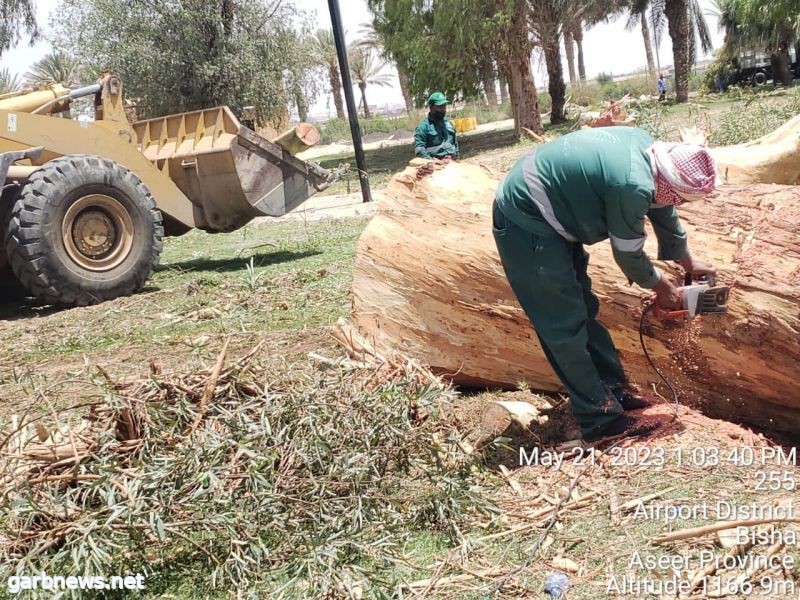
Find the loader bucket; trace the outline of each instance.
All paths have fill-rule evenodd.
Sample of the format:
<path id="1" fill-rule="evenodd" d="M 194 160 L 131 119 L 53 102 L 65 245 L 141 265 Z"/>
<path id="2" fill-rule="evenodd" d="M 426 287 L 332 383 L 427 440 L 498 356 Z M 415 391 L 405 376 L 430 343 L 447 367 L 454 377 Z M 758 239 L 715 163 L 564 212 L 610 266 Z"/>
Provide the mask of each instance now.
<path id="1" fill-rule="evenodd" d="M 214 232 L 228 232 L 239 228 L 258 216 L 280 216 L 290 211 L 315 193 L 324 189 L 336 180 L 335 175 L 313 163 L 298 159 L 279 146 L 265 139 L 241 124 L 227 107 L 219 107 L 137 122 L 133 126 L 139 149 L 154 166 L 167 174 L 194 205 L 195 219 L 199 228 Z M 168 214 L 169 206 L 160 206 Z"/>

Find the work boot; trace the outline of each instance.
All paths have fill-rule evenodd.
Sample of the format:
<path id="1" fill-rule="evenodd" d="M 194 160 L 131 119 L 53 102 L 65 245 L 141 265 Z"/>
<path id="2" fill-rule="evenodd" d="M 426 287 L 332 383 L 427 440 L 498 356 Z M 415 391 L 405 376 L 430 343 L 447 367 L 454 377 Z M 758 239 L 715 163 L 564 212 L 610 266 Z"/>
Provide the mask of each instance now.
<path id="1" fill-rule="evenodd" d="M 642 409 L 650 405 L 650 402 L 639 396 L 622 388 L 612 388 L 612 392 L 613 394 L 625 411 L 630 411 Z"/>
<path id="2" fill-rule="evenodd" d="M 596 428 L 589 433 L 583 434 L 584 441 L 589 442 L 595 442 L 607 438 L 623 435 L 627 437 L 637 437 L 645 435 L 657 429 L 658 424 L 639 424 L 637 419 L 624 415 L 620 416 L 603 426 Z"/>

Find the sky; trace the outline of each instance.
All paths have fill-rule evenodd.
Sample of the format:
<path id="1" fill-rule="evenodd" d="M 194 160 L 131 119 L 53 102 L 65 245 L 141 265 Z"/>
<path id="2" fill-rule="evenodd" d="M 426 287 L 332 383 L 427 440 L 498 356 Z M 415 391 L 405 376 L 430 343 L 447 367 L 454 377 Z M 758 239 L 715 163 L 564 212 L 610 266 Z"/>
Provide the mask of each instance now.
<path id="1" fill-rule="evenodd" d="M 638 27 L 632 31 L 625 31 L 625 19 L 621 18 L 613 22 L 601 24 L 586 31 L 583 42 L 587 77 L 591 79 L 603 71 L 619 75 L 640 70 L 646 63 L 643 41 Z M 30 65 L 51 50 L 46 40 L 32 46 L 24 43 L 4 54 L 0 60 L 0 67 L 9 68 L 11 72 L 22 74 L 27 71 Z M 365 0 L 339 0 L 342 12 L 343 24 L 347 32 L 348 42 L 358 37 L 361 24 L 370 20 Z M 370 105 L 380 109 L 403 106 L 395 71 L 388 65 L 385 72 L 393 74 L 391 87 L 375 87 L 367 90 Z M 310 14 L 319 27 L 330 28 L 330 19 L 327 0 L 292 0 L 297 8 Z M 326 117 L 336 112 L 329 94 L 317 99 L 310 112 L 315 117 Z M 39 24 L 46 30 L 49 14 L 59 0 L 35 0 Z M 672 51 L 669 36 L 665 33 L 658 52 L 662 66 L 672 65 Z M 715 49 L 722 45 L 723 35 L 718 31 L 716 18 L 712 15 L 706 15 Z M 538 89 L 545 80 L 543 61 L 534 54 L 534 74 Z M 713 6 L 712 0 L 700 0 L 701 6 L 707 10 Z M 566 61 L 564 57 L 565 73 L 566 78 Z"/>

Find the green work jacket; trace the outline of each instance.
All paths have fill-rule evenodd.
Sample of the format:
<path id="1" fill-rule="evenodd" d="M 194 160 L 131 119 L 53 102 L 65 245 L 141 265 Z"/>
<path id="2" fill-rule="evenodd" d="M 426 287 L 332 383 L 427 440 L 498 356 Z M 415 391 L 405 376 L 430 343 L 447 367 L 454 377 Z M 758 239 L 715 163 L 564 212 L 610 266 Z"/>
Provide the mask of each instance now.
<path id="1" fill-rule="evenodd" d="M 415 131 L 414 140 L 414 149 L 417 156 L 425 158 L 442 158 L 449 156 L 457 158 L 459 153 L 455 126 L 446 116 L 442 122 L 436 123 L 428 116 L 420 122 Z"/>
<path id="2" fill-rule="evenodd" d="M 654 204 L 654 182 L 648 150 L 654 141 L 644 130 L 622 126 L 580 130 L 563 136 L 541 146 L 518 161 L 498 188 L 497 202 L 504 215 L 523 229 L 532 220 L 541 221 L 542 216 L 560 235 L 571 241 L 590 245 L 610 238 L 615 260 L 628 279 L 645 288 L 653 288 L 661 276 L 645 253 L 645 216 L 650 220 L 659 243 L 658 260 L 678 260 L 689 256 L 686 234 L 674 206 L 663 207 Z"/>

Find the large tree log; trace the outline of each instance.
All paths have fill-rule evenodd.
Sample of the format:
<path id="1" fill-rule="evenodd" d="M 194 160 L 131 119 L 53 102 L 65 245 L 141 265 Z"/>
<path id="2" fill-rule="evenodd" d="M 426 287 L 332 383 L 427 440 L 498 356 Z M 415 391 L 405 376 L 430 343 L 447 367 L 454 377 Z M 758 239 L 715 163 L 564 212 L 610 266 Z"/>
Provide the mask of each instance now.
<path id="1" fill-rule="evenodd" d="M 720 172 L 728 183 L 742 184 L 757 183 L 775 183 L 791 185 L 800 185 L 800 114 L 772 132 L 755 140 L 742 144 L 711 148 L 711 152 L 717 162 Z"/>
<path id="2" fill-rule="evenodd" d="M 352 292 L 353 304 L 350 333 L 362 334 L 382 355 L 397 351 L 415 357 L 461 384 L 510 387 L 524 381 L 533 389 L 556 391 L 561 387 L 543 355 L 534 332 L 505 279 L 491 232 L 490 207 L 500 176 L 485 167 L 454 162 L 419 181 L 412 166 L 391 180 L 379 211 L 358 241 Z M 712 261 L 719 270 L 719 282 L 733 286 L 727 315 L 701 317 L 682 327 L 647 320 L 646 339 L 651 356 L 677 386 L 682 402 L 705 408 L 708 413 L 758 425 L 771 430 L 797 431 L 800 426 L 800 266 L 800 187 L 769 185 L 725 186 L 715 199 L 686 205 L 680 209 L 694 255 Z M 592 245 L 590 274 L 602 305 L 599 319 L 610 329 L 632 381 L 647 389 L 658 380 L 644 359 L 637 334 L 642 301 L 650 293 L 628 284 L 614 262 L 608 242 Z M 655 236 L 650 234 L 646 248 L 650 256 L 656 256 Z M 660 264 L 665 271 L 680 275 L 674 264 Z"/>

